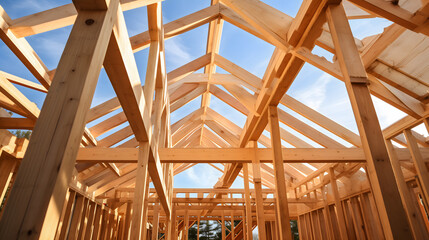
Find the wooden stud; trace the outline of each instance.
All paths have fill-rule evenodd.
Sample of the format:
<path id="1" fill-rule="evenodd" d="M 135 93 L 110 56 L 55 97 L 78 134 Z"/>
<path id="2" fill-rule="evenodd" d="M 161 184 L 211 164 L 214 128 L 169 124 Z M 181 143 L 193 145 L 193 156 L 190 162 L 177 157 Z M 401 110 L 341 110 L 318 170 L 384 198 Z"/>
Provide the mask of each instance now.
<path id="1" fill-rule="evenodd" d="M 244 193 L 245 201 L 245 217 L 246 215 L 245 225 L 243 225 L 243 229 L 246 233 L 246 238 L 244 239 L 251 240 L 252 240 L 252 218 L 250 198 L 249 179 L 249 168 L 248 164 L 244 164 L 243 167 L 243 175 L 244 183 L 245 195 Z"/>
<path id="2" fill-rule="evenodd" d="M 337 183 L 335 176 L 335 173 L 333 168 L 329 168 L 329 174 L 331 186 L 331 189 L 334 196 L 335 202 L 335 207 L 336 211 L 337 221 L 339 227 L 339 231 L 341 236 L 341 239 L 348 239 L 347 229 L 345 223 L 345 218 L 342 205 L 340 199 Z"/>
<path id="3" fill-rule="evenodd" d="M 148 142 L 141 142 L 139 148 L 139 156 L 138 160 L 135 191 L 133 203 L 133 208 L 132 206 L 133 211 L 131 223 L 130 238 L 133 239 L 140 239 L 140 237 L 143 233 L 141 232 L 146 231 L 146 226 L 142 226 L 143 220 L 143 214 L 145 202 L 146 183 L 148 174 L 148 168 L 149 150 L 150 146 Z"/>
<path id="4" fill-rule="evenodd" d="M 278 220 L 279 222 L 279 231 L 281 239 L 291 239 L 292 235 L 291 232 L 289 214 L 287 196 L 286 181 L 284 171 L 283 158 L 281 150 L 282 146 L 281 147 L 279 120 L 277 110 L 277 106 L 269 106 L 269 117 L 268 117 L 271 133 L 271 141 L 273 157 L 273 163 L 275 174 L 275 180 L 277 205 L 277 209 L 279 216 Z"/>
<path id="5" fill-rule="evenodd" d="M 255 141 L 254 141 L 250 143 L 252 143 L 255 150 L 255 156 L 252 164 L 253 168 L 253 179 L 255 191 L 256 207 L 256 213 L 258 229 L 258 236 L 260 240 L 264 240 L 267 239 L 267 235 L 265 225 L 264 212 L 264 208 L 262 194 L 261 174 L 260 169 L 260 162 L 258 157 L 256 153 L 258 148 L 257 142 Z"/>

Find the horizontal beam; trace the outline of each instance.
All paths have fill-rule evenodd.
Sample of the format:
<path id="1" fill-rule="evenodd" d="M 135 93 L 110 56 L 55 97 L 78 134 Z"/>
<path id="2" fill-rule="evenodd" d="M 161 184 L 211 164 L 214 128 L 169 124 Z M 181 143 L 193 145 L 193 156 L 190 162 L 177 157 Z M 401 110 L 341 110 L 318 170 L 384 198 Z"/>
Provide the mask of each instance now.
<path id="1" fill-rule="evenodd" d="M 202 149 L 200 148 L 176 148 L 166 148 L 164 149 L 160 148 L 159 153 L 161 163 L 251 163 L 254 157 L 254 150 L 242 148 L 227 148 L 229 149 L 213 148 Z M 331 149 L 316 148 L 312 149 L 302 148 L 285 148 L 283 151 L 283 158 L 285 163 L 333 163 L 356 162 L 365 162 L 364 150 L 357 148 Z M 80 148 L 77 159 L 78 162 L 89 162 L 96 163 L 100 162 L 121 163 L 137 163 L 138 149 L 134 148 Z M 271 149 L 267 148 L 262 148 L 257 150 L 258 157 L 262 163 L 272 163 Z M 399 160 L 409 160 L 411 156 L 408 149 L 396 149 Z M 429 149 L 423 148 L 421 150 L 423 156 L 429 156 Z"/>

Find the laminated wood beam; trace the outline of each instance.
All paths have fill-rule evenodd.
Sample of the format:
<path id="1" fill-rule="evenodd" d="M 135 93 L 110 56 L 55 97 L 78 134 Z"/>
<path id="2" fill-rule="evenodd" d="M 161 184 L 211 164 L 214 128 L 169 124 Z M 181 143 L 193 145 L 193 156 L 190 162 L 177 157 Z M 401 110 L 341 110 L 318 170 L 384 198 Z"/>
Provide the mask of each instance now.
<path id="1" fill-rule="evenodd" d="M 367 85 L 368 81 L 365 69 L 354 41 L 352 33 L 342 5 L 329 5 L 326 12 L 329 25 L 342 72 L 345 78 L 346 87 L 350 98 L 360 134 L 368 165 L 369 178 L 385 234 L 388 239 L 408 239 L 412 238 L 410 227 L 401 220 L 406 218 L 406 216 L 398 190 L 387 150 L 384 142 L 384 138 L 379 124 Z"/>
<path id="2" fill-rule="evenodd" d="M 60 216 L 62 203 L 65 198 L 69 182 L 71 178 L 86 118 L 86 114 L 89 109 L 103 61 L 114 22 L 116 18 L 119 1 L 110 1 L 108 9 L 99 11 L 87 11 L 78 5 L 82 2 L 74 1 L 80 11 L 67 43 L 54 78 L 52 89 L 48 94 L 32 135 L 32 139 L 22 162 L 0 225 L 0 238 L 7 239 L 15 239 L 19 238 L 32 239 L 38 238 L 53 239 L 55 232 L 50 227 L 56 226 Z M 81 61 L 75 61 L 79 55 Z M 96 2 L 88 0 L 87 4 Z"/>

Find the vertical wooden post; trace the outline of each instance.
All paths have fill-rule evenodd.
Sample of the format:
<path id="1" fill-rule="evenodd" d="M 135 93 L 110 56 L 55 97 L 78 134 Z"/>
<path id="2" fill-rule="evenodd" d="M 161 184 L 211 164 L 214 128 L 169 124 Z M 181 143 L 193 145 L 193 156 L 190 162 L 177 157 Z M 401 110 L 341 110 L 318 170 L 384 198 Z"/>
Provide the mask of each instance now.
<path id="1" fill-rule="evenodd" d="M 55 239 L 65 239 L 69 225 L 69 224 L 71 217 L 72 209 L 75 201 L 76 193 L 76 192 L 71 190 L 70 193 L 70 195 L 67 204 L 60 230 L 58 231 L 56 236 Z"/>
<path id="2" fill-rule="evenodd" d="M 417 208 L 416 204 L 411 197 L 411 195 L 406 182 L 398 159 L 393 145 L 391 140 L 386 140 L 386 145 L 389 152 L 393 170 L 395 174 L 396 180 L 405 209 L 415 239 L 429 239 L 429 235 L 424 224 L 421 214 Z"/>
<path id="3" fill-rule="evenodd" d="M 324 230 L 325 232 L 326 230 L 328 239 L 333 239 L 335 238 L 333 234 L 332 221 L 329 220 L 331 219 L 330 214 L 329 207 L 327 202 L 327 198 L 325 190 L 326 190 L 326 185 L 321 188 L 322 197 L 324 206 L 323 210 L 323 214 L 324 220 L 326 224 L 326 229 Z M 323 174 L 321 174 L 320 179 L 322 183 L 323 181 Z"/>
<path id="4" fill-rule="evenodd" d="M 341 238 L 345 240 L 348 239 L 347 229 L 345 223 L 345 218 L 343 208 L 341 203 L 337 184 L 335 176 L 334 170 L 331 166 L 331 168 L 329 168 L 329 174 L 331 186 L 334 197 L 335 202 L 336 212 Z"/>
<path id="5" fill-rule="evenodd" d="M 235 230 L 234 215 L 234 211 L 231 211 L 231 240 L 235 240 Z"/>
<path id="6" fill-rule="evenodd" d="M 100 235 L 100 231 L 103 219 L 104 213 L 104 206 L 102 205 L 97 205 L 96 213 L 94 223 L 94 228 L 92 234 L 92 239 L 98 239 Z"/>
<path id="7" fill-rule="evenodd" d="M 200 216 L 198 216 L 197 219 L 197 240 L 199 240 L 200 232 Z"/>
<path id="8" fill-rule="evenodd" d="M 225 222 L 224 211 L 222 211 L 221 220 L 221 229 L 222 233 L 221 237 L 222 235 L 222 240 L 225 240 L 226 235 L 225 230 L 226 232 L 225 227 Z"/>
<path id="9" fill-rule="evenodd" d="M 148 165 L 150 150 L 150 146 L 149 142 L 140 142 L 139 145 L 139 151 L 137 167 L 136 180 L 134 195 L 133 205 L 132 210 L 133 208 L 130 237 L 132 240 L 139 239 L 142 234 L 143 229 L 146 226 L 142 226 L 143 218 L 143 213 L 145 202 L 144 203 L 145 198 L 146 188 L 147 184 L 146 184 L 148 173 Z"/>
<path id="10" fill-rule="evenodd" d="M 336 52 L 354 113 L 367 161 L 372 191 L 376 200 L 378 210 L 382 223 L 386 238 L 391 239 L 412 239 L 412 234 L 408 223 L 402 220 L 407 218 L 405 213 L 398 190 L 387 150 L 385 145 L 383 136 L 372 101 L 368 87 L 368 81 L 365 68 L 364 67 L 357 48 L 342 4 L 334 4 L 328 6 L 326 13 Z"/>
<path id="11" fill-rule="evenodd" d="M 147 224 L 148 218 L 148 207 L 149 191 L 150 177 L 151 176 L 147 175 L 145 191 L 144 196 L 143 215 L 142 222 L 142 226 L 143 228 L 141 237 L 145 240 L 149 238 L 147 236 L 148 234 Z"/>
<path id="12" fill-rule="evenodd" d="M 79 231 L 79 226 L 81 221 L 83 210 L 85 203 L 85 197 L 81 196 L 83 195 L 78 195 L 75 205 L 72 218 L 72 223 L 71 221 L 69 233 L 67 238 L 70 239 L 76 239 Z"/>
<path id="13" fill-rule="evenodd" d="M 158 240 L 158 236 L 159 220 L 159 207 L 160 207 L 158 203 L 155 203 L 153 213 L 153 218 L 152 227 L 153 225 L 152 232 L 152 240 Z"/>
<path id="14" fill-rule="evenodd" d="M 176 220 L 176 208 L 173 204 L 172 206 L 172 211 L 171 218 L 170 231 L 169 240 L 177 240 L 177 233 L 176 229 L 177 225 Z"/>
<path id="15" fill-rule="evenodd" d="M 277 106 L 269 106 L 268 113 L 269 122 L 271 131 L 271 144 L 273 152 L 273 162 L 275 177 L 276 196 L 277 202 L 277 209 L 279 216 L 278 220 L 279 226 L 280 239 L 291 239 L 292 236 L 291 233 L 290 221 L 288 207 L 287 194 L 285 174 L 283 161 L 281 140 L 280 135 L 279 119 L 278 118 Z"/>
<path id="16" fill-rule="evenodd" d="M 89 209 L 91 201 L 87 198 L 85 198 L 82 215 L 80 224 L 79 231 L 77 239 L 81 239 L 85 231 L 87 224 L 88 220 L 88 216 L 90 209 Z"/>
<path id="17" fill-rule="evenodd" d="M 413 161 L 415 167 L 419 178 L 419 182 L 420 182 L 423 194 L 427 201 L 429 201 L 429 172 L 426 165 L 423 157 L 418 146 L 417 142 L 410 129 L 407 129 L 403 131 L 403 132 L 406 138 L 409 151 L 410 151 Z"/>
<path id="18" fill-rule="evenodd" d="M 260 160 L 258 157 L 257 152 L 258 148 L 257 141 L 253 141 L 253 146 L 255 151 L 254 154 L 255 155 L 252 161 L 253 171 L 253 179 L 255 192 L 256 208 L 256 213 L 258 229 L 258 236 L 259 240 L 267 240 L 266 233 L 264 214 L 264 208 L 262 194 L 261 172 L 260 167 Z"/>
<path id="19" fill-rule="evenodd" d="M 130 235 L 131 216 L 132 205 L 133 203 L 132 201 L 128 201 L 127 203 L 125 217 L 124 216 L 125 223 L 124 228 L 123 235 L 122 239 L 127 240 L 129 240 L 128 239 Z"/>
<path id="20" fill-rule="evenodd" d="M 242 222 L 241 220 L 242 226 L 243 238 L 244 240 L 248 240 L 247 236 L 247 232 L 246 217 L 246 212 L 245 208 L 242 212 Z M 244 164 L 243 166 L 243 171 L 244 169 Z"/>
<path id="21" fill-rule="evenodd" d="M 95 221 L 94 221 L 96 214 L 97 205 L 95 202 L 91 202 L 90 205 L 89 209 L 90 211 L 86 228 L 85 227 L 85 231 L 83 234 L 83 239 L 90 239 L 91 234 Z"/>
<path id="22" fill-rule="evenodd" d="M 189 230 L 188 228 L 189 224 L 189 219 L 188 210 L 185 210 L 184 223 L 183 232 L 184 230 L 184 240 L 188 240 Z"/>
<path id="23" fill-rule="evenodd" d="M 10 182 L 12 178 L 16 164 L 17 164 L 17 160 L 12 158 L 7 157 L 3 154 L 1 154 L 0 161 L 0 203 L 3 203 L 3 200 L 10 184 Z"/>
<path id="24" fill-rule="evenodd" d="M 252 240 L 252 216 L 250 198 L 249 178 L 249 167 L 247 163 L 243 163 L 243 172 L 245 195 L 244 193 L 245 199 L 245 211 L 246 221 L 242 223 L 246 223 L 243 226 L 243 231 L 245 228 L 247 236 L 247 240 Z"/>
<path id="25" fill-rule="evenodd" d="M 16 180 L 0 224 L 0 239 L 53 239 L 56 233 L 55 229 L 57 225 L 73 171 L 78 150 L 83 133 L 87 115 L 95 89 L 117 13 L 119 1 L 115 0 L 109 2 L 101 1 L 82 1 L 74 0 L 75 6 L 78 10 L 78 15 L 64 50 L 49 91 L 39 117 L 33 130 L 32 137 L 19 169 Z"/>

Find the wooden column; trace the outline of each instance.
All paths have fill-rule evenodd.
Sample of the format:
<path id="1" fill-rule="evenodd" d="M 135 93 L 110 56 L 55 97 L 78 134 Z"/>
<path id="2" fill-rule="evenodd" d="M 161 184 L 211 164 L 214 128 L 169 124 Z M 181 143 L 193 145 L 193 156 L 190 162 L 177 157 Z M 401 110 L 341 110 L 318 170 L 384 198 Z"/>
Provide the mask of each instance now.
<path id="1" fill-rule="evenodd" d="M 56 234 L 54 239 L 57 240 L 59 239 L 63 225 L 64 225 L 64 221 L 66 217 L 68 209 L 69 204 L 70 206 L 70 210 L 68 211 L 71 211 L 71 208 L 73 204 L 75 196 L 76 195 L 72 194 L 74 191 L 73 192 L 70 188 L 66 195 L 66 199 L 64 203 L 63 209 L 61 214 L 61 218 L 60 219 L 56 230 Z M 71 197 L 73 198 L 71 201 Z"/>
<path id="2" fill-rule="evenodd" d="M 84 197 L 82 195 L 78 195 L 74 208 L 72 219 L 72 221 L 70 225 L 69 233 L 67 238 L 70 239 L 76 239 L 79 231 L 79 227 L 81 220 L 82 215 L 84 206 L 86 201 Z"/>
<path id="3" fill-rule="evenodd" d="M 231 240 L 234 240 L 235 238 L 235 231 L 234 216 L 234 211 L 231 211 Z"/>
<path id="4" fill-rule="evenodd" d="M 139 151 L 137 167 L 136 180 L 134 195 L 133 205 L 132 209 L 133 209 L 131 225 L 130 233 L 130 237 L 132 240 L 136 239 L 140 239 L 144 227 L 142 226 L 143 218 L 143 213 L 145 202 L 144 204 L 147 182 L 146 184 L 148 173 L 148 165 L 150 149 L 150 145 L 149 142 L 143 142 L 139 144 Z"/>
<path id="5" fill-rule="evenodd" d="M 90 211 L 89 214 L 87 225 L 83 234 L 83 239 L 90 239 L 91 233 L 95 222 L 94 221 L 96 215 L 97 203 L 93 202 L 91 202 L 89 208 Z"/>
<path id="6" fill-rule="evenodd" d="M 189 224 L 189 219 L 188 210 L 185 210 L 184 222 L 184 226 L 183 229 L 184 235 L 183 239 L 186 240 L 188 240 L 189 230 L 188 228 Z"/>
<path id="7" fill-rule="evenodd" d="M 225 240 L 226 236 L 225 229 L 225 222 L 224 211 L 222 211 L 221 220 L 221 229 L 222 233 L 221 237 L 222 235 L 222 240 Z"/>
<path id="8" fill-rule="evenodd" d="M 171 220 L 170 229 L 169 233 L 170 231 L 169 237 L 168 235 L 169 240 L 177 240 L 177 234 L 176 227 L 177 229 L 176 216 L 176 208 L 173 204 L 172 209 Z"/>
<path id="9" fill-rule="evenodd" d="M 287 194 L 285 174 L 283 161 L 281 140 L 280 135 L 279 119 L 278 118 L 277 106 L 269 106 L 268 113 L 269 122 L 271 131 L 271 144 L 273 152 L 273 164 L 275 176 L 276 197 L 277 203 L 277 211 L 279 215 L 278 219 L 279 227 L 280 239 L 291 239 L 292 236 L 291 233 L 290 221 L 288 207 Z"/>
<path id="10" fill-rule="evenodd" d="M 340 198 L 337 184 L 335 176 L 334 170 L 331 166 L 331 168 L 329 168 L 329 174 L 332 191 L 332 192 L 334 196 L 336 212 L 339 228 L 341 239 L 345 240 L 349 238 L 348 237 L 345 219 L 344 213 Z"/>
<path id="11" fill-rule="evenodd" d="M 0 203 L 2 203 L 11 181 L 17 161 L 17 160 L 12 157 L 8 157 L 4 154 L 1 154 L 0 163 Z"/>
<path id="12" fill-rule="evenodd" d="M 354 113 L 361 139 L 367 161 L 372 191 L 376 200 L 378 212 L 382 221 L 383 228 L 387 239 L 412 239 L 412 234 L 408 223 L 403 221 L 406 217 L 397 186 L 387 150 L 385 145 L 383 136 L 372 101 L 368 87 L 368 82 L 367 75 L 358 51 L 342 4 L 337 4 L 333 5 L 329 5 L 326 13 L 336 52 Z"/>
<path id="13" fill-rule="evenodd" d="M 155 203 L 153 212 L 152 233 L 152 240 L 158 240 L 158 236 L 159 222 L 159 207 L 160 207 L 158 203 Z"/>
<path id="14" fill-rule="evenodd" d="M 70 195 L 67 203 L 66 210 L 64 214 L 63 220 L 61 225 L 61 229 L 58 232 L 55 238 L 56 239 L 65 239 L 69 225 L 71 219 L 71 215 L 73 208 L 76 196 L 76 192 L 74 191 L 70 191 Z"/>
<path id="15" fill-rule="evenodd" d="M 199 232 L 200 228 L 200 216 L 198 216 L 197 219 L 197 240 L 199 240 L 200 230 Z"/>
<path id="16" fill-rule="evenodd" d="M 252 216 L 250 198 L 249 178 L 249 168 L 248 164 L 244 163 L 243 166 L 243 175 L 244 183 L 245 195 L 244 193 L 245 201 L 245 212 L 246 220 L 244 225 L 243 226 L 243 231 L 246 230 L 246 232 L 247 240 L 252 240 Z"/>
<path id="17" fill-rule="evenodd" d="M 427 168 L 426 164 L 418 146 L 417 142 L 410 129 L 407 129 L 403 131 L 403 132 L 406 138 L 409 151 L 410 151 L 413 161 L 414 165 L 416 169 L 417 173 L 424 197 L 426 198 L 426 201 L 429 201 L 429 172 Z"/>
<path id="18" fill-rule="evenodd" d="M 108 3 L 104 1 L 89 1 L 75 0 L 74 4 L 78 11 L 78 15 L 64 50 L 49 91 L 39 117 L 33 130 L 31 140 L 18 172 L 16 180 L 3 216 L 0 223 L 0 239 L 53 239 L 64 201 L 74 168 L 76 157 L 84 130 L 87 115 L 96 86 L 98 78 L 104 58 L 119 4 L 119 0 L 113 0 Z"/>
<path id="19" fill-rule="evenodd" d="M 258 229 L 258 236 L 259 240 L 267 240 L 266 233 L 264 214 L 264 210 L 262 194 L 261 172 L 260 167 L 260 160 L 258 157 L 257 152 L 258 148 L 257 141 L 253 141 L 253 145 L 255 152 L 255 156 L 252 161 L 253 171 L 253 179 L 255 192 L 256 208 L 256 213 Z"/>
<path id="20" fill-rule="evenodd" d="M 132 207 L 133 203 L 132 201 L 128 201 L 127 203 L 126 210 L 124 217 L 124 222 L 125 220 L 123 234 L 122 239 L 128 240 L 128 239 L 130 235 L 131 216 Z"/>
<path id="21" fill-rule="evenodd" d="M 247 235 L 246 214 L 246 210 L 243 210 L 242 213 L 242 226 L 243 238 L 244 240 L 248 240 Z M 243 169 L 244 171 L 244 166 Z"/>
<path id="22" fill-rule="evenodd" d="M 332 221 L 330 221 L 331 217 L 330 216 L 329 206 L 327 202 L 327 198 L 326 193 L 327 186 L 325 185 L 321 188 L 321 192 L 323 201 L 323 214 L 324 220 L 326 224 L 326 229 L 324 230 L 325 232 L 326 230 L 328 239 L 333 239 L 335 238 L 333 234 Z M 324 178 L 323 172 L 320 176 L 320 181 L 323 182 L 323 176 Z"/>
<path id="23" fill-rule="evenodd" d="M 429 239 L 429 235 L 427 231 L 420 212 L 412 198 L 411 199 L 411 194 L 406 182 L 398 159 L 393 145 L 391 140 L 386 140 L 386 145 L 389 152 L 393 170 L 394 171 L 400 194 L 408 217 L 408 221 L 410 222 L 411 229 L 413 233 L 415 239 Z"/>
<path id="24" fill-rule="evenodd" d="M 94 228 L 92 234 L 92 239 L 98 239 L 98 238 L 100 235 L 100 231 L 103 219 L 104 211 L 104 206 L 102 205 L 98 205 L 96 211 L 96 213 L 94 223 Z"/>
<path id="25" fill-rule="evenodd" d="M 77 239 L 82 239 L 82 237 L 86 228 L 86 227 L 88 220 L 88 216 L 90 209 L 89 210 L 90 205 L 89 205 L 91 201 L 87 198 L 85 198 L 84 201 L 83 209 L 80 223 L 79 228 L 79 232 L 77 236 Z"/>
<path id="26" fill-rule="evenodd" d="M 143 209 L 142 228 L 142 233 L 141 237 L 145 240 L 148 239 L 147 223 L 148 219 L 148 206 L 149 200 L 148 202 L 149 196 L 149 191 L 150 177 L 151 176 L 147 175 L 145 191 L 144 197 L 145 195 Z"/>

